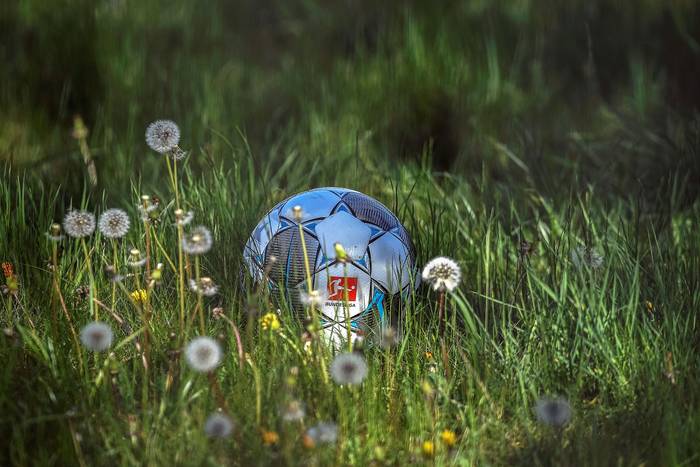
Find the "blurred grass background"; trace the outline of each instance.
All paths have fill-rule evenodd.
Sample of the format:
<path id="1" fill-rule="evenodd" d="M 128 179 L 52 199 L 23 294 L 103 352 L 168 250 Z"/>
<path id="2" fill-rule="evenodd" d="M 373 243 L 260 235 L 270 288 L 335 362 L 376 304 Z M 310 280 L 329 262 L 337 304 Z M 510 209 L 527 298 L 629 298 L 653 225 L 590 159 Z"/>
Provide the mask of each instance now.
<path id="1" fill-rule="evenodd" d="M 382 161 L 425 161 L 436 170 L 483 178 L 498 184 L 534 187 L 550 195 L 592 182 L 615 195 L 655 193 L 678 171 L 698 186 L 697 110 L 700 105 L 700 7 L 695 1 L 597 1 L 433 2 L 312 1 L 228 2 L 168 1 L 7 0 L 0 9 L 0 158 L 71 187 L 82 184 L 82 162 L 70 131 L 75 114 L 86 120 L 99 174 L 111 176 L 108 190 L 123 189 L 131 174 L 122 167 L 134 167 L 147 179 L 154 177 L 155 158 L 148 156 L 141 136 L 146 123 L 161 116 L 175 119 L 194 148 L 217 158 L 241 130 L 260 163 L 296 153 L 305 158 L 360 159 L 370 178 Z"/>

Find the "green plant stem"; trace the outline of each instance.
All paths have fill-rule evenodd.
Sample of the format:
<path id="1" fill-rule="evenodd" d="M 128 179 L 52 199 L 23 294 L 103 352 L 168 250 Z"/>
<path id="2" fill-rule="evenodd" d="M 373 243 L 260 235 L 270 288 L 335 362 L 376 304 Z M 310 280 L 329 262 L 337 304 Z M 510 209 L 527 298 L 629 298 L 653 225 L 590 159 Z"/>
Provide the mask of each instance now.
<path id="1" fill-rule="evenodd" d="M 89 304 L 90 314 L 94 320 L 99 320 L 99 315 L 93 301 L 96 296 L 95 284 L 93 271 L 91 259 L 90 255 L 85 238 L 81 238 L 81 243 L 82 247 L 85 257 L 88 270 L 89 286 Z"/>
<path id="2" fill-rule="evenodd" d="M 199 317 L 201 335 L 205 335 L 206 329 L 205 320 L 203 306 L 203 295 L 200 289 L 201 286 L 200 281 L 201 274 L 200 269 L 200 259 L 197 254 L 195 257 L 195 282 L 196 286 L 197 300 L 196 311 Z"/>

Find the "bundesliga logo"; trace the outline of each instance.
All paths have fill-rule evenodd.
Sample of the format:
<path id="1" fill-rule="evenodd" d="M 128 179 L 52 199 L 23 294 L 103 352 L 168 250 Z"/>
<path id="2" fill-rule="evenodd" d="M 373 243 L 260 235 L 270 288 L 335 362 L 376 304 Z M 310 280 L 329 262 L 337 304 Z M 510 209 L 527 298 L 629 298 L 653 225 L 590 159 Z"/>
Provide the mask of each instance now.
<path id="1" fill-rule="evenodd" d="M 353 302 L 356 300 L 357 294 L 357 285 L 358 277 L 331 276 L 327 286 L 328 292 L 328 301 L 341 301 L 345 300 L 345 292 L 347 289 L 347 300 Z"/>

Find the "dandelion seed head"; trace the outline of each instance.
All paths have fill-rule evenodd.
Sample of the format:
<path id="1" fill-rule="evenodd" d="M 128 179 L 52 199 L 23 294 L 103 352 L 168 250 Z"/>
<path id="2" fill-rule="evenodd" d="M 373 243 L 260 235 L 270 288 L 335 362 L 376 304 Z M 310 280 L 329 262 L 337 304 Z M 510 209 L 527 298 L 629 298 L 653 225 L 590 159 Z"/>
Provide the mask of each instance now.
<path id="1" fill-rule="evenodd" d="M 222 413 L 217 412 L 210 415 L 206 420 L 204 426 L 204 431 L 207 436 L 213 438 L 226 438 L 231 434 L 234 428 L 234 424 L 230 417 Z"/>
<path id="2" fill-rule="evenodd" d="M 147 145 L 153 150 L 162 154 L 172 151 L 178 145 L 180 137 L 180 131 L 178 125 L 174 122 L 170 120 L 157 120 L 148 125 L 145 135 Z"/>
<path id="3" fill-rule="evenodd" d="M 176 221 L 174 225 L 183 226 L 188 225 L 192 221 L 194 217 L 193 211 L 186 212 L 182 209 L 178 209 L 174 212 Z"/>
<path id="4" fill-rule="evenodd" d="M 213 243 L 211 232 L 205 226 L 198 226 L 193 229 L 182 238 L 182 248 L 184 252 L 190 255 L 202 255 L 210 251 Z"/>
<path id="5" fill-rule="evenodd" d="M 392 326 L 386 326 L 382 331 L 379 344 L 382 348 L 387 349 L 393 348 L 395 346 L 400 342 L 400 336 L 398 331 Z"/>
<path id="6" fill-rule="evenodd" d="M 311 290 L 310 292 L 306 292 L 302 290 L 300 293 L 300 300 L 303 305 L 310 307 L 318 308 L 324 304 L 328 295 L 324 291 L 318 290 Z"/>
<path id="7" fill-rule="evenodd" d="M 304 406 L 302 402 L 297 400 L 292 400 L 285 405 L 282 411 L 282 420 L 289 422 L 301 421 L 305 417 L 305 413 Z"/>
<path id="8" fill-rule="evenodd" d="M 445 257 L 436 257 L 427 263 L 422 272 L 422 279 L 432 285 L 433 290 L 437 290 L 451 292 L 458 286 L 461 279 L 461 270 L 458 264 L 452 259 Z"/>
<path id="9" fill-rule="evenodd" d="M 96 223 L 94 215 L 90 212 L 78 210 L 71 210 L 65 215 L 63 222 L 63 226 L 66 233 L 73 238 L 81 238 L 89 236 L 94 232 Z"/>
<path id="10" fill-rule="evenodd" d="M 561 398 L 542 398 L 538 400 L 535 406 L 535 412 L 538 420 L 544 424 L 556 427 L 562 427 L 570 421 L 572 414 L 571 406 L 566 399 L 559 397 Z"/>
<path id="11" fill-rule="evenodd" d="M 592 269 L 598 269 L 603 266 L 604 258 L 594 247 L 580 246 L 571 251 L 571 260 L 575 267 L 580 268 L 588 267 Z"/>
<path id="12" fill-rule="evenodd" d="M 107 211 L 103 212 L 99 219 L 98 227 L 103 236 L 110 238 L 120 238 L 126 235 L 130 227 L 130 220 L 126 212 L 120 209 L 108 209 Z"/>
<path id="13" fill-rule="evenodd" d="M 113 333 L 111 327 L 106 323 L 99 321 L 95 321 L 83 327 L 80 333 L 80 339 L 84 346 L 89 350 L 95 352 L 101 352 L 106 350 L 111 346 L 113 338 Z"/>
<path id="14" fill-rule="evenodd" d="M 198 337 L 189 342 L 185 350 L 186 361 L 192 369 L 198 372 L 209 372 L 215 369 L 220 363 L 222 355 L 222 351 L 219 344 L 213 339 L 209 337 Z"/>
<path id="15" fill-rule="evenodd" d="M 341 385 L 357 385 L 361 384 L 367 375 L 368 369 L 366 362 L 361 356 L 354 353 L 343 353 L 336 356 L 331 364 L 330 369 L 331 376 L 335 383 Z"/>
<path id="16" fill-rule="evenodd" d="M 332 444 L 336 442 L 338 435 L 338 428 L 336 424 L 331 422 L 321 422 L 307 429 L 306 435 L 316 444 Z"/>
<path id="17" fill-rule="evenodd" d="M 104 272 L 110 282 L 115 283 L 121 282 L 124 278 L 124 276 L 119 274 L 117 271 L 116 267 L 113 265 L 106 265 L 104 268 Z"/>
<path id="18" fill-rule="evenodd" d="M 179 161 L 183 159 L 187 156 L 187 152 L 182 149 L 178 146 L 177 146 L 168 152 L 168 156 L 171 160 L 175 161 Z"/>
<path id="19" fill-rule="evenodd" d="M 201 295 L 209 297 L 216 295 L 218 292 L 219 288 L 210 277 L 202 277 L 198 280 L 194 279 L 190 279 L 189 284 L 190 290 Z"/>

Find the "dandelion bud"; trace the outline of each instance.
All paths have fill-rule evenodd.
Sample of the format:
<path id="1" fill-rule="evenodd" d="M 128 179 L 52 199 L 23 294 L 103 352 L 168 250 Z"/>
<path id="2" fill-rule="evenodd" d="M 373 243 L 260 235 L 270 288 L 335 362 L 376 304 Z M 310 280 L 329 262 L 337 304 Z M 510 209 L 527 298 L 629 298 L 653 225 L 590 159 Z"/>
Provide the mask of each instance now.
<path id="1" fill-rule="evenodd" d="M 162 275 L 163 263 L 158 263 L 158 264 L 155 269 L 154 268 L 151 272 L 151 280 L 158 282 L 162 279 Z"/>
<path id="2" fill-rule="evenodd" d="M 79 115 L 74 116 L 74 125 L 72 133 L 72 137 L 77 140 L 86 139 L 88 135 L 88 130 L 84 123 L 83 118 Z"/>
<path id="3" fill-rule="evenodd" d="M 341 262 L 346 262 L 347 260 L 347 253 L 342 244 L 338 243 L 334 244 L 336 259 Z"/>
<path id="4" fill-rule="evenodd" d="M 50 228 L 50 231 L 51 235 L 58 236 L 61 234 L 61 225 L 57 223 L 53 223 Z"/>
<path id="5" fill-rule="evenodd" d="M 151 199 L 149 195 L 142 195 L 141 198 L 141 200 L 144 206 L 146 207 L 151 204 L 150 203 Z"/>

